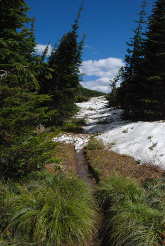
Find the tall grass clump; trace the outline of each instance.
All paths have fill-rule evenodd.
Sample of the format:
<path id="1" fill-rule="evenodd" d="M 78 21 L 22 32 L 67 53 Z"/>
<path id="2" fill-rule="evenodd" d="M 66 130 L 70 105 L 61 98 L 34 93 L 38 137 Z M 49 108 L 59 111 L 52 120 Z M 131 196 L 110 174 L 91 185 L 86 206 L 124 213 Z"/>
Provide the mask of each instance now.
<path id="1" fill-rule="evenodd" d="M 20 241 L 18 242 L 14 240 L 5 240 L 0 238 L 0 246 L 28 246 L 29 244 L 28 245 L 25 243 Z"/>
<path id="2" fill-rule="evenodd" d="M 153 179 L 149 180 L 144 183 L 144 187 L 146 191 L 146 198 L 151 207 L 158 209 L 163 212 L 165 213 L 165 178 L 160 178 L 156 179 Z"/>
<path id="3" fill-rule="evenodd" d="M 12 214 L 12 210 L 11 201 L 14 199 L 16 190 L 16 185 L 12 182 L 1 180 L 0 183 L 0 236 L 1 238 L 1 234 L 6 227 L 9 221 Z M 0 245 L 1 246 L 1 243 Z"/>
<path id="4" fill-rule="evenodd" d="M 6 231 L 10 232 L 15 239 L 38 246 L 43 245 L 41 246 L 80 245 L 85 245 L 86 241 L 92 236 L 94 229 L 95 205 L 89 187 L 76 177 L 68 177 L 61 175 L 56 176 L 45 171 L 43 172 L 39 172 L 29 177 L 35 180 L 21 185 L 16 185 L 19 191 L 11 202 L 13 213 L 7 226 Z"/>
<path id="5" fill-rule="evenodd" d="M 123 246 L 132 246 L 130 245 L 139 246 L 146 246 L 159 245 L 160 235 L 160 231 L 163 229 L 164 215 L 159 209 L 150 206 L 146 198 L 146 193 L 142 186 L 141 188 L 133 179 L 122 177 L 115 177 L 111 177 L 102 183 L 99 190 L 96 195 L 100 206 L 103 210 L 105 214 L 104 227 L 101 233 L 102 239 L 102 245 Z"/>

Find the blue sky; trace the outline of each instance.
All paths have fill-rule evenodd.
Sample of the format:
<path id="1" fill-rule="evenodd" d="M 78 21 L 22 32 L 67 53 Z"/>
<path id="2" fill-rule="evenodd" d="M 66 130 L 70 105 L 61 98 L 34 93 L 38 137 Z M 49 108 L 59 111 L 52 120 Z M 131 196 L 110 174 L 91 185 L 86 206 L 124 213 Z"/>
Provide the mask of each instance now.
<path id="1" fill-rule="evenodd" d="M 85 73 L 83 85 L 89 88 L 105 91 L 107 91 L 108 82 L 119 68 L 122 64 L 127 47 L 126 43 L 132 35 L 135 26 L 135 22 L 141 4 L 141 0 L 84 0 L 84 10 L 82 13 L 80 24 L 80 38 L 84 33 L 86 36 L 85 46 L 83 56 L 82 73 Z M 36 17 L 36 37 L 38 45 L 38 49 L 42 49 L 42 45 L 46 45 L 50 40 L 52 44 L 58 43 L 57 42 L 65 32 L 69 31 L 81 2 L 81 0 L 28 0 L 26 1 L 31 8 L 30 15 Z M 154 0 L 149 0 L 149 10 Z"/>

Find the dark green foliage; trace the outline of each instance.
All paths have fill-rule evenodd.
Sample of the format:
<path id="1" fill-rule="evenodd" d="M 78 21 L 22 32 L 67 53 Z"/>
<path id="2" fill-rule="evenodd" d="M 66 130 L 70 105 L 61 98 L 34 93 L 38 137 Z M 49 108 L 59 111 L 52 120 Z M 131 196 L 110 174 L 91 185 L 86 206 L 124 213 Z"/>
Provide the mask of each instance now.
<path id="1" fill-rule="evenodd" d="M 40 245 L 46 246 L 61 245 L 69 244 L 67 245 L 85 245 L 85 243 L 92 235 L 94 231 L 94 226 L 95 206 L 89 187 L 80 180 L 75 177 L 66 177 L 62 175 L 58 176 L 49 173 L 45 171 L 46 172 L 36 172 L 28 178 L 29 179 L 25 185 L 17 184 L 15 190 L 11 191 L 7 187 L 4 193 L 5 199 L 4 205 L 8 204 L 8 215 L 6 229 L 2 231 L 1 236 L 5 239 L 26 242 L 28 244 L 32 243 L 37 246 Z M 3 215 L 1 219 L 4 219 Z"/>
<path id="2" fill-rule="evenodd" d="M 0 10 L 2 14 L 0 16 L 0 42 L 1 46 L 0 69 L 3 69 L 8 75 L 0 80 L 0 126 L 1 130 L 0 135 L 0 165 L 1 177 L 9 178 L 18 177 L 42 166 L 46 162 L 47 156 L 46 154 L 51 144 L 49 144 L 39 136 L 34 133 L 36 127 L 48 121 L 52 116 L 45 105 L 47 103 L 51 101 L 50 97 L 47 95 L 38 95 L 39 84 L 35 75 L 33 52 L 35 44 L 32 27 L 25 28 L 31 20 L 27 17 L 26 12 L 28 9 L 24 1 L 20 0 L 12 0 L 10 1 L 0 1 Z"/>
<path id="3" fill-rule="evenodd" d="M 52 143 L 52 139 L 45 136 L 44 134 L 40 135 L 33 134 L 33 135 L 27 134 L 24 136 L 14 137 L 14 139 L 10 145 L 8 144 L 9 145 L 4 144 L 4 146 L 0 146 L 0 154 L 1 158 L 0 159 L 1 163 L 0 168 L 0 177 L 9 178 L 19 179 L 33 171 L 41 169 L 44 165 L 50 162 L 51 158 L 51 154 L 55 147 L 55 144 Z"/>
<path id="4" fill-rule="evenodd" d="M 122 77 L 124 71 L 124 67 L 121 67 L 115 77 L 110 81 L 110 85 L 111 91 L 106 97 L 109 103 L 109 106 L 112 107 L 119 107 L 121 106 L 121 102 L 120 97 L 119 99 L 120 93 L 119 94 L 120 90 L 119 87 L 118 83 L 119 84 Z"/>
<path id="5" fill-rule="evenodd" d="M 149 25 L 147 33 L 146 32 L 147 39 L 145 47 L 145 83 L 146 91 L 145 108 L 150 117 L 156 119 L 165 119 L 165 100 L 164 102 L 165 94 L 165 87 L 164 83 L 165 79 L 165 0 L 157 0 L 154 5 L 151 17 L 149 19 Z"/>
<path id="6" fill-rule="evenodd" d="M 125 114 L 126 117 L 134 119 L 152 120 L 165 119 L 165 104 L 164 100 L 165 96 L 164 90 L 165 70 L 164 66 L 165 62 L 165 13 L 164 15 L 165 7 L 165 1 L 161 0 L 157 0 L 154 5 L 151 16 L 148 20 L 147 32 L 145 29 L 144 18 L 140 18 L 138 26 L 135 32 L 135 35 L 130 45 L 133 49 L 128 50 L 128 54 L 126 57 L 126 67 L 125 65 L 122 78 L 123 82 L 119 91 L 119 98 L 121 106 L 124 108 Z M 141 17 L 143 17 L 143 12 L 141 12 Z"/>
<path id="7" fill-rule="evenodd" d="M 32 57 L 32 53 L 34 50 L 35 43 L 32 29 L 24 26 L 26 24 L 32 21 L 31 19 L 27 17 L 26 13 L 28 9 L 27 5 L 26 5 L 25 1 L 21 0 L 6 0 L 4 1 L 0 1 L 0 43 L 1 51 L 0 64 L 8 64 L 12 65 L 16 63 L 16 62 L 24 64 L 22 63 L 26 62 L 31 61 Z"/>
<path id="8" fill-rule="evenodd" d="M 146 1 L 143 1 L 142 9 L 139 14 L 139 21 L 137 22 L 137 26 L 134 32 L 134 36 L 131 41 L 128 45 L 129 47 L 127 51 L 127 55 L 125 57 L 125 65 L 122 69 L 121 73 L 120 74 L 120 78 L 122 82 L 121 86 L 118 90 L 118 95 L 117 99 L 119 100 L 119 105 L 123 108 L 125 112 L 125 116 L 132 118 L 136 117 L 136 118 L 140 117 L 143 109 L 143 100 L 145 93 L 143 82 L 144 77 L 143 72 L 144 74 L 144 50 L 145 38 L 144 33 L 146 28 L 145 13 L 145 9 Z"/>
<path id="9" fill-rule="evenodd" d="M 62 124 L 68 117 L 74 113 L 75 109 L 74 103 L 76 95 L 78 92 L 79 86 L 80 74 L 79 67 L 81 63 L 81 56 L 83 41 L 79 42 L 78 39 L 78 33 L 79 24 L 78 26 L 79 15 L 73 26 L 71 31 L 65 34 L 60 41 L 58 46 L 53 50 L 48 62 L 48 66 L 51 70 L 50 77 L 41 82 L 41 92 L 51 95 L 53 100 L 52 105 L 49 105 L 50 109 L 52 107 L 56 109 L 58 112 L 56 119 L 57 119 L 57 124 Z"/>
<path id="10" fill-rule="evenodd" d="M 0 170 L 1 176 L 10 177 L 20 177 L 21 175 L 25 175 L 25 173 L 40 167 L 44 164 L 46 160 L 46 156 L 44 153 L 48 151 L 48 146 L 44 138 L 45 137 L 38 136 L 35 132 L 35 128 L 40 125 L 45 123 L 50 116 L 48 113 L 48 109 L 44 105 L 45 102 L 50 101 L 50 98 L 46 95 L 38 95 L 34 92 L 29 92 L 29 89 L 23 88 L 16 86 L 10 85 L 13 78 L 13 82 L 17 82 L 17 78 L 20 78 L 20 76 L 14 74 L 12 77 L 12 75 L 1 83 L 1 98 L 0 125 L 1 129 L 0 136 Z M 24 88 L 26 85 L 26 77 L 21 80 L 25 82 Z M 53 143 L 49 143 L 49 148 L 53 147 Z M 27 83 L 27 87 L 32 86 L 29 84 Z M 43 159 L 43 154 L 45 156 Z"/>

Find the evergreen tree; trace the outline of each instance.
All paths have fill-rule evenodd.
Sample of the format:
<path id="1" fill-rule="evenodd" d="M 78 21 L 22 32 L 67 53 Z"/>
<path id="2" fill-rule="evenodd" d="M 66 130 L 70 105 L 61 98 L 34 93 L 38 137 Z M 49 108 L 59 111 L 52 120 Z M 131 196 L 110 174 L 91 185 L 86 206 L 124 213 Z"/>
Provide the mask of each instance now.
<path id="1" fill-rule="evenodd" d="M 147 40 L 145 46 L 145 74 L 144 72 L 145 78 L 146 95 L 145 104 L 145 111 L 147 118 L 156 119 L 165 119 L 165 0 L 157 0 L 154 5 L 151 16 L 149 20 L 149 24 L 147 34 L 146 32 Z"/>
<path id="2" fill-rule="evenodd" d="M 28 25 L 28 21 L 32 21 L 26 15 L 28 8 L 23 0 L 11 0 L 9 1 L 0 1 L 0 45 L 1 49 L 0 64 L 1 71 L 5 73 L 5 77 L 1 76 L 0 85 L 0 126 L 1 130 L 0 135 L 0 175 L 7 177 L 17 176 L 17 177 L 38 167 L 45 161 L 45 156 L 43 154 L 47 147 L 40 143 L 40 137 L 37 137 L 34 131 L 35 127 L 44 122 L 48 116 L 47 115 L 47 108 L 43 105 L 51 99 L 46 95 L 38 95 L 37 91 L 39 86 L 33 70 L 33 52 L 35 44 L 33 31 L 30 26 L 30 29 L 23 27 Z"/>
<path id="3" fill-rule="evenodd" d="M 35 43 L 33 33 L 31 29 L 32 28 L 25 27 L 25 24 L 32 22 L 32 20 L 31 19 L 27 17 L 26 13 L 28 10 L 28 8 L 24 0 L 6 0 L 4 1 L 0 1 L 0 42 L 1 52 L 0 63 L 1 65 L 6 64 L 10 64 L 10 66 L 13 66 L 16 62 L 25 63 L 30 60 L 31 62 L 32 53 L 34 50 Z"/>
<path id="4" fill-rule="evenodd" d="M 164 66 L 165 62 L 165 0 L 157 0 L 154 5 L 151 15 L 148 22 L 148 28 L 145 32 L 145 39 L 142 30 L 143 24 L 140 20 L 139 26 L 136 30 L 132 45 L 133 45 L 133 48 L 129 55 L 126 58 L 126 65 L 124 69 L 123 77 L 123 81 L 122 85 L 120 89 L 120 95 L 121 103 L 125 111 L 126 115 L 130 118 L 136 118 L 148 120 L 159 119 L 165 119 L 165 100 L 164 102 L 165 94 L 164 86 L 165 76 L 165 70 Z"/>
<path id="5" fill-rule="evenodd" d="M 129 47 L 127 51 L 128 53 L 125 58 L 125 65 L 122 70 L 120 77 L 123 82 L 121 85 L 120 89 L 118 91 L 118 100 L 119 100 L 122 107 L 124 108 L 125 112 L 125 116 L 129 117 L 130 118 L 138 117 L 143 107 L 142 99 L 144 96 L 145 91 L 143 85 L 143 77 L 142 77 L 144 66 L 143 68 L 144 58 L 144 44 L 145 42 L 144 31 L 146 27 L 145 12 L 146 1 L 144 0 L 142 6 L 142 8 L 139 14 L 139 19 L 137 23 L 137 26 L 134 32 L 134 36 L 131 41 L 132 42 L 128 43 Z"/>
<path id="6" fill-rule="evenodd" d="M 53 97 L 54 104 L 53 105 L 58 111 L 58 123 L 62 123 L 72 112 L 74 108 L 75 97 L 77 93 L 80 86 L 79 83 L 80 78 L 79 77 L 80 73 L 79 71 L 79 67 L 81 63 L 81 56 L 83 41 L 79 42 L 78 39 L 78 34 L 79 22 L 80 12 L 77 17 L 75 22 L 72 27 L 72 30 L 64 35 L 61 40 L 57 48 L 54 48 L 48 62 L 49 67 L 53 70 L 51 74 L 52 78 L 45 81 L 41 87 L 43 88 L 43 93 L 47 93 Z"/>
<path id="7" fill-rule="evenodd" d="M 120 102 L 121 104 L 120 100 L 121 101 L 119 97 L 119 84 L 124 71 L 123 72 L 124 67 L 121 67 L 117 73 L 112 79 L 109 84 L 111 91 L 107 96 L 107 99 L 109 103 L 110 108 L 111 107 L 120 107 Z"/>

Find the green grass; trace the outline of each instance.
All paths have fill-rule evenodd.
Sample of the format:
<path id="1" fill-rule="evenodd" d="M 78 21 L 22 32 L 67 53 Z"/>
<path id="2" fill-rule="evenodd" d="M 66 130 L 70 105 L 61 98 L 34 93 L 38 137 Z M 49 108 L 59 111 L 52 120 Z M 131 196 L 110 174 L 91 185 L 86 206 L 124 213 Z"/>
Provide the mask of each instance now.
<path id="1" fill-rule="evenodd" d="M 163 212 L 165 213 L 165 178 L 161 178 L 157 179 L 149 179 L 149 180 L 145 182 L 144 187 L 146 191 L 146 198 L 151 207 L 158 209 Z"/>
<path id="2" fill-rule="evenodd" d="M 158 243 L 161 241 L 160 234 L 163 230 L 164 220 L 165 219 L 163 210 L 156 207 L 151 206 L 151 200 L 146 197 L 149 196 L 149 191 L 144 189 L 134 180 L 129 178 L 113 176 L 102 183 L 99 190 L 96 195 L 99 205 L 103 210 L 105 214 L 104 229 L 102 232 L 102 239 L 103 245 L 122 246 L 129 246 L 133 245 L 136 246 L 145 246 L 162 245 Z"/>
<path id="3" fill-rule="evenodd" d="M 65 121 L 63 128 L 63 131 L 67 132 L 78 133 L 82 133 L 83 131 L 82 126 L 86 125 L 85 124 L 85 120 L 84 119 L 80 119 L 73 118 L 69 119 L 66 123 Z"/>
<path id="4" fill-rule="evenodd" d="M 100 141 L 102 140 L 97 140 L 96 138 L 92 137 L 88 143 L 87 147 L 86 145 L 86 150 L 99 150 L 104 149 L 104 146 L 102 142 Z"/>
<path id="5" fill-rule="evenodd" d="M 19 242 L 20 241 L 28 243 L 32 243 L 37 246 L 44 245 L 42 246 L 65 245 L 85 245 L 85 242 L 94 234 L 96 209 L 92 195 L 89 187 L 76 177 L 68 177 L 61 175 L 56 176 L 45 171 L 43 172 L 36 172 L 28 178 L 34 181 L 27 181 L 26 184 L 17 184 L 17 191 L 14 197 L 11 195 L 11 191 L 7 190 L 7 196 L 11 196 L 8 209 L 9 216 L 7 225 L 2 234 L 3 238 L 7 238 L 14 239 Z"/>
<path id="6" fill-rule="evenodd" d="M 81 87 L 80 86 L 79 91 L 76 97 L 76 102 L 82 102 L 87 101 L 92 97 L 96 97 L 103 96 L 107 95 L 105 93 L 93 90 L 88 89 L 83 87 Z"/>

